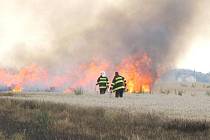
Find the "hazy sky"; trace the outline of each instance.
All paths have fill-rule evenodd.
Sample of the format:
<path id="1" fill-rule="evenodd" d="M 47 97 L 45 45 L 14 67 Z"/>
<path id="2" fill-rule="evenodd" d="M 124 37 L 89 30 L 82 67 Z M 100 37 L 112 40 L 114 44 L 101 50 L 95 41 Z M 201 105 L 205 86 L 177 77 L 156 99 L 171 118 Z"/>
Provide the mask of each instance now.
<path id="1" fill-rule="evenodd" d="M 3 67 L 16 67 L 18 68 L 31 63 L 55 63 L 62 60 L 60 55 L 70 55 L 73 57 L 67 57 L 68 61 L 76 61 L 74 56 L 76 51 L 81 52 L 81 50 L 92 51 L 92 49 L 87 48 L 78 50 L 78 48 L 86 45 L 90 43 L 96 43 L 93 41 L 84 41 L 84 37 L 95 30 L 98 32 L 104 32 L 100 29 L 106 24 L 110 24 L 110 29 L 114 29 L 112 26 L 123 29 L 124 25 L 123 24 L 118 27 L 113 23 L 108 22 L 105 20 L 119 20 L 114 16 L 122 16 L 122 23 L 126 20 L 125 24 L 130 24 L 132 21 L 141 23 L 152 22 L 159 25 L 168 20 L 158 20 L 157 15 L 162 12 L 160 9 L 165 6 L 159 6 L 167 3 L 169 5 L 167 0 L 148 0 L 150 1 L 142 0 L 137 1 L 117 0 L 50 0 L 0 0 L 0 65 Z M 210 14 L 209 10 L 210 0 L 200 0 L 197 2 L 194 0 L 185 0 L 185 8 L 193 3 L 196 3 L 193 7 L 191 18 L 188 20 L 188 13 L 184 19 L 188 22 L 182 30 L 179 26 L 179 35 L 177 32 L 175 37 L 173 36 L 174 43 L 169 43 L 180 48 L 175 64 L 177 68 L 183 68 L 196 69 L 197 71 L 210 72 Z M 170 0 L 174 2 L 174 5 L 170 3 L 168 10 L 170 11 L 170 6 L 178 7 L 183 5 L 181 0 Z M 113 43 L 116 46 L 121 45 L 121 42 L 117 43 L 117 36 L 113 30 L 110 30 L 109 34 L 114 34 Z M 143 15 L 137 17 L 134 12 L 139 12 Z M 84 59 L 91 57 L 84 53 Z M 132 9 L 135 4 L 139 4 L 139 7 Z M 106 34 L 101 33 L 105 36 L 111 40 L 113 40 Z M 103 40 L 100 36 L 100 42 L 104 42 L 107 40 Z M 131 31 L 136 28 L 131 28 L 128 33 L 132 33 Z M 94 34 L 93 38 L 89 38 L 92 40 L 98 34 Z M 174 55 L 176 55 L 176 50 L 173 50 Z M 139 20 L 134 18 L 141 18 L 144 20 Z M 124 19 L 124 15 L 126 15 L 126 19 Z M 170 20 L 168 24 L 172 24 Z M 95 52 L 97 49 L 93 47 Z M 183 49 L 183 53 L 179 52 Z M 179 44 L 179 39 L 182 40 Z M 73 47 L 66 47 L 70 45 Z"/>
<path id="2" fill-rule="evenodd" d="M 208 0 L 200 0 L 196 8 L 196 11 L 194 19 L 192 22 L 191 26 L 188 27 L 188 29 L 187 33 L 189 34 L 186 39 L 185 45 L 190 47 L 185 55 L 184 53 L 181 58 L 179 58 L 177 65 L 178 68 L 185 68 L 194 69 L 197 71 L 206 72 L 204 73 L 210 72 L 210 24 L 210 13 L 208 9 L 209 9 L 210 1 Z"/>
<path id="3" fill-rule="evenodd" d="M 203 72 L 206 73 L 210 72 L 210 41 L 210 37 L 204 37 L 202 38 L 201 36 L 192 41 L 192 44 L 188 44 L 193 47 L 189 49 L 187 53 L 182 56 L 184 57 L 181 57 L 179 62 L 177 63 L 177 67 L 180 68 L 190 69 Z"/>

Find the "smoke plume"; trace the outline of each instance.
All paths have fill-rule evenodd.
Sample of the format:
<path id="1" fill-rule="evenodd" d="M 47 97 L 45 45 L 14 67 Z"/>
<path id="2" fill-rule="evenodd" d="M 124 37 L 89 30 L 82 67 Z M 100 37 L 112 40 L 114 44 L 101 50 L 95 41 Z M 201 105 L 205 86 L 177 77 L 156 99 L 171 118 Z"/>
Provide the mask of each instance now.
<path id="1" fill-rule="evenodd" d="M 171 67 L 175 65 L 178 58 L 189 47 L 183 46 L 187 39 L 186 30 L 190 25 L 195 16 L 197 0 L 133 0 L 129 1 L 123 0 L 106 0 L 102 1 L 92 0 L 63 0 L 59 1 L 53 0 L 14 0 L 11 2 L 7 2 L 0 0 L 0 26 L 1 34 L 0 43 L 1 59 L 0 63 L 2 67 L 16 68 L 18 69 L 27 65 L 36 64 L 46 68 L 55 73 L 61 73 L 67 69 L 70 71 L 79 65 L 88 64 L 96 60 L 98 62 L 110 62 L 115 71 L 115 66 L 119 65 L 123 59 L 132 56 L 142 57 L 146 52 L 152 61 L 152 70 L 155 75 L 160 71 Z M 101 68 L 110 69 L 106 66 Z"/>

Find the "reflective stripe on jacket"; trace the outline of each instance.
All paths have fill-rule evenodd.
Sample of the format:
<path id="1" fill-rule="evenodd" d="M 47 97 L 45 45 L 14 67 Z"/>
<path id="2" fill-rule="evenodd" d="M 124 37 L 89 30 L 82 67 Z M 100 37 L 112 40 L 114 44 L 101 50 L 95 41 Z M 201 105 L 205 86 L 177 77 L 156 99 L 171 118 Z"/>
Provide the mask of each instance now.
<path id="1" fill-rule="evenodd" d="M 95 85 L 99 85 L 100 90 L 101 89 L 105 89 L 108 88 L 109 84 L 108 78 L 106 77 L 104 77 L 100 76 L 97 80 L 97 84 Z"/>
<path id="2" fill-rule="evenodd" d="M 111 87 L 112 91 L 114 92 L 121 89 L 125 89 L 126 87 L 126 81 L 124 77 L 120 76 L 115 76 L 112 82 Z"/>

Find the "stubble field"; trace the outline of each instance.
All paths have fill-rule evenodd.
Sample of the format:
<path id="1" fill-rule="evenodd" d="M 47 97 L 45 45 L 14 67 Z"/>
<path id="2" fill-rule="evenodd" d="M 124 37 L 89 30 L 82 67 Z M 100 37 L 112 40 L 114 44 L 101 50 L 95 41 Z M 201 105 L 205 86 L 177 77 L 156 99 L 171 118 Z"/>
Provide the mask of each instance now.
<path id="1" fill-rule="evenodd" d="M 67 94 L 55 93 L 32 93 L 10 94 L 1 94 L 0 101 L 0 139 L 17 139 L 21 140 L 26 139 L 60 139 L 75 140 L 79 139 L 90 140 L 98 139 L 111 140 L 120 139 L 125 140 L 154 139 L 161 139 L 165 140 L 172 139 L 210 139 L 210 97 L 208 93 L 208 89 L 204 90 L 198 89 L 191 90 L 193 93 L 187 90 L 188 88 L 184 87 L 184 89 L 172 88 L 163 89 L 159 86 L 153 94 L 125 94 L 124 98 L 115 98 L 113 94 L 108 93 L 103 96 L 93 92 L 92 93 L 84 92 L 80 94 L 71 93 Z"/>

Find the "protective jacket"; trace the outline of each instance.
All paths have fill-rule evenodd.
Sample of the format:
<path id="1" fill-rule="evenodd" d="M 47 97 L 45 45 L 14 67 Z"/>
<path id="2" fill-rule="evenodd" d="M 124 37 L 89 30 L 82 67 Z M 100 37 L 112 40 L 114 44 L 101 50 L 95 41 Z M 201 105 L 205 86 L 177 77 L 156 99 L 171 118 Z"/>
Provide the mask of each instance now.
<path id="1" fill-rule="evenodd" d="M 117 91 L 118 90 L 124 89 L 125 91 L 126 85 L 126 79 L 123 77 L 119 75 L 120 76 L 115 76 L 112 82 L 110 90 L 111 88 L 113 92 Z"/>
<path id="2" fill-rule="evenodd" d="M 97 84 L 95 85 L 99 85 L 100 90 L 101 89 L 105 89 L 109 87 L 109 82 L 107 77 L 105 76 L 106 77 L 100 76 L 97 80 Z"/>

